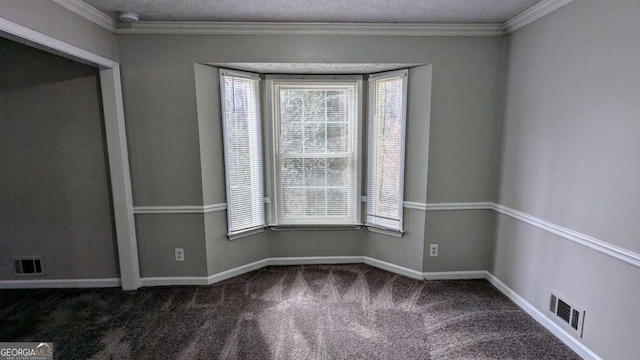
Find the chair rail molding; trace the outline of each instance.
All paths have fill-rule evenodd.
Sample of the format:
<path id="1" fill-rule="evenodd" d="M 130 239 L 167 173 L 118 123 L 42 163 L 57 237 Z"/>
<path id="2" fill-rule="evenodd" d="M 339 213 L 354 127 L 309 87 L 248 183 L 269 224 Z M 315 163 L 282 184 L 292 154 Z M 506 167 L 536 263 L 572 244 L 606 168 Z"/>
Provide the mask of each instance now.
<path id="1" fill-rule="evenodd" d="M 216 212 L 226 210 L 226 203 L 216 203 L 218 204 L 204 205 L 206 206 L 194 205 L 166 206 L 144 206 L 134 207 L 133 210 L 134 214 L 138 215 L 139 214 L 202 214 Z"/>
<path id="2" fill-rule="evenodd" d="M 640 254 L 624 248 L 611 244 L 607 242 L 553 223 L 523 212 L 498 204 L 493 204 L 493 209 L 499 213 L 521 221 L 551 233 L 578 244 L 584 246 L 608 256 L 636 267 L 640 268 Z"/>

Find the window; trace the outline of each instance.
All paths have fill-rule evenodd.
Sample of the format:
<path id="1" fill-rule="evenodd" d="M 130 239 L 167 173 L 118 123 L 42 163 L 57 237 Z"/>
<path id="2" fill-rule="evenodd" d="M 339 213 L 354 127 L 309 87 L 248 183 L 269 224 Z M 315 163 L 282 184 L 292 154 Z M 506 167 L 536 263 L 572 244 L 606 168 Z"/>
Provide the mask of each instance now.
<path id="1" fill-rule="evenodd" d="M 402 232 L 403 226 L 403 194 L 406 111 L 407 85 L 407 70 L 392 72 L 369 77 L 368 149 L 367 180 L 367 226 Z"/>
<path id="2" fill-rule="evenodd" d="M 269 77 L 267 86 L 272 118 L 271 159 L 273 168 L 271 176 L 273 195 L 270 217 L 270 225 L 360 225 L 361 141 L 360 119 L 361 78 L 352 76 L 335 78 L 319 77 L 293 78 Z"/>
<path id="3" fill-rule="evenodd" d="M 276 227 L 310 227 L 341 226 L 356 227 L 362 225 L 361 204 L 363 169 L 362 161 L 363 145 L 362 76 L 314 76 L 272 75 L 266 77 L 265 96 L 265 132 L 262 133 L 258 75 L 221 69 L 220 75 L 221 83 L 227 198 L 228 232 L 230 239 L 262 230 L 265 225 L 265 215 L 268 215 L 268 225 Z M 403 231 L 403 208 L 407 87 L 408 69 L 369 76 L 368 84 L 366 192 L 366 225 L 371 230 L 399 236 Z M 268 161 L 264 165 L 261 143 L 263 134 L 266 144 L 265 151 Z M 269 195 L 265 199 L 263 185 L 265 179 Z M 269 204 L 265 214 L 265 203 Z"/>
<path id="4" fill-rule="evenodd" d="M 262 157 L 259 94 L 259 79 L 256 75 L 226 70 L 221 70 L 220 76 L 222 103 L 222 116 L 224 140 L 225 169 L 228 225 L 228 234 L 230 239 L 241 234 L 245 234 L 261 229 L 265 226 L 263 192 L 263 161 Z"/>

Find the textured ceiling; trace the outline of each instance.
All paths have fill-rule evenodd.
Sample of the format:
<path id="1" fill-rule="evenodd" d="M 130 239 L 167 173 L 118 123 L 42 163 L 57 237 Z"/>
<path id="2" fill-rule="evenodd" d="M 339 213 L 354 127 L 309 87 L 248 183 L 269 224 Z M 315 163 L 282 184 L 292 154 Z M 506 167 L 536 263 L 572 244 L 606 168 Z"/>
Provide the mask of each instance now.
<path id="1" fill-rule="evenodd" d="M 84 0 L 85 2 L 115 18 L 117 11 L 130 11 L 140 14 L 140 21 L 208 21 L 231 22 L 329 22 L 352 23 L 502 23 L 521 13 L 542 0 L 179 0 Z"/>

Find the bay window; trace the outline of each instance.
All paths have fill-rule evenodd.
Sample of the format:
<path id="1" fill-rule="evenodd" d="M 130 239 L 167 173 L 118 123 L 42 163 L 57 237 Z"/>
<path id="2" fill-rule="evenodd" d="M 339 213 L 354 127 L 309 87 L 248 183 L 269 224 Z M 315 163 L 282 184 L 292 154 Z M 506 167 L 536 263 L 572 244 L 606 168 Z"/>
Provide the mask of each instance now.
<path id="1" fill-rule="evenodd" d="M 366 142 L 367 155 L 366 172 L 363 171 L 363 77 L 351 75 L 313 76 L 279 75 L 267 75 L 264 90 L 264 119 L 260 118 L 259 75 L 221 69 L 222 110 L 227 194 L 228 232 L 230 238 L 260 230 L 266 225 L 278 228 L 290 228 L 359 227 L 363 221 L 361 210 L 363 177 L 366 173 L 366 224 L 371 230 L 403 233 L 403 197 L 405 134 L 407 91 L 407 70 L 371 75 L 368 80 L 368 98 Z M 263 161 L 262 144 L 264 138 L 266 161 Z M 262 121 L 265 129 L 263 134 L 261 126 Z"/>

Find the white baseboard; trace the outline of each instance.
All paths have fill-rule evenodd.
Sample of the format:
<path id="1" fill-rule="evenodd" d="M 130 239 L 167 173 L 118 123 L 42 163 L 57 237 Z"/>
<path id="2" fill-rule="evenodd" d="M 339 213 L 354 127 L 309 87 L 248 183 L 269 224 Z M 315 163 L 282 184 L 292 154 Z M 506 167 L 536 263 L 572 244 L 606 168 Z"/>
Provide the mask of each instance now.
<path id="1" fill-rule="evenodd" d="M 100 278 L 96 279 L 43 279 L 21 280 L 0 280 L 0 289 L 26 289 L 49 288 L 94 288 L 117 287 L 121 286 L 121 280 L 118 278 Z"/>
<path id="2" fill-rule="evenodd" d="M 442 280 L 479 279 L 487 279 L 487 272 L 484 270 L 477 271 L 459 271 L 437 272 L 427 272 L 423 273 L 423 278 L 426 280 Z"/>
<path id="3" fill-rule="evenodd" d="M 141 278 L 141 287 L 167 286 L 184 286 L 189 285 L 193 286 L 204 285 L 208 285 L 208 279 L 205 275 L 204 277 L 145 277 Z"/>
<path id="4" fill-rule="evenodd" d="M 284 257 L 268 258 L 269 265 L 300 265 L 323 264 L 340 264 L 359 263 L 363 263 L 364 261 L 362 256 L 315 256 L 313 257 Z"/>
<path id="5" fill-rule="evenodd" d="M 238 267 L 218 273 L 209 276 L 207 279 L 209 285 L 215 283 L 249 272 L 262 268 L 269 265 L 269 258 L 261 260 L 255 262 Z"/>
<path id="6" fill-rule="evenodd" d="M 492 274 L 486 271 L 486 276 L 488 281 L 527 313 L 569 347 L 584 359 L 589 360 L 603 360 L 599 356 L 550 319 L 542 312 Z"/>
<path id="7" fill-rule="evenodd" d="M 418 271 L 397 265 L 369 257 L 364 257 L 364 263 L 381 269 L 402 275 L 412 278 L 422 280 L 423 278 L 423 273 Z"/>
<path id="8" fill-rule="evenodd" d="M 364 263 L 388 271 L 416 279 L 440 280 L 457 279 L 473 279 L 486 278 L 486 272 L 482 271 L 434 272 L 424 273 L 373 258 L 361 256 L 321 256 L 317 257 L 284 257 L 268 258 L 208 276 L 197 277 L 141 277 L 141 287 L 168 286 L 206 286 L 271 265 L 277 266 L 288 265 L 337 264 Z M 117 287 L 121 285 L 120 279 L 114 278 L 105 279 L 49 279 L 27 280 L 6 280 L 0 281 L 0 289 L 61 288 L 88 288 Z"/>

